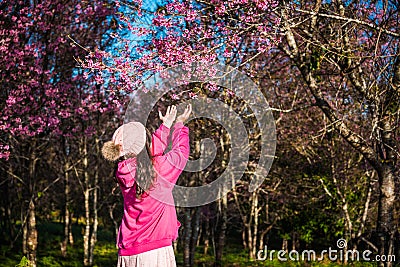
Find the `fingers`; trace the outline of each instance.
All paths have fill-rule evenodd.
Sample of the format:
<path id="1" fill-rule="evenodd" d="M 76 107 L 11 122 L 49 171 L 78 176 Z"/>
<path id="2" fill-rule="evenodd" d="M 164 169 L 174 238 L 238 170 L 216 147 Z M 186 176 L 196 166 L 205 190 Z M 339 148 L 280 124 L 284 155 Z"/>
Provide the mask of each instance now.
<path id="1" fill-rule="evenodd" d="M 185 118 L 188 118 L 192 111 L 192 107 L 191 104 L 188 104 L 187 107 L 186 107 L 184 112 L 183 115 Z"/>
<path id="2" fill-rule="evenodd" d="M 171 106 L 168 106 L 167 109 L 165 116 L 176 115 L 177 109 L 175 105 Z"/>
<path id="3" fill-rule="evenodd" d="M 163 120 L 167 117 L 172 115 L 172 116 L 176 115 L 177 111 L 176 107 L 174 104 L 173 106 L 169 106 L 168 105 L 167 110 L 164 116 L 162 114 L 160 110 L 158 111 L 159 115 L 159 117 L 162 121 Z"/>
<path id="4" fill-rule="evenodd" d="M 191 104 L 188 104 L 185 109 L 183 113 L 182 114 L 178 116 L 177 121 L 182 122 L 183 122 L 187 121 L 192 111 L 192 107 Z"/>
<path id="5" fill-rule="evenodd" d="M 190 104 L 188 104 L 187 109 L 186 107 L 185 114 L 186 112 L 188 117 L 191 113 L 192 111 L 192 105 Z"/>
<path id="6" fill-rule="evenodd" d="M 174 116 L 176 115 L 177 111 L 177 109 L 175 105 L 173 105 L 170 110 L 170 114 Z"/>
<path id="7" fill-rule="evenodd" d="M 162 121 L 168 125 L 172 125 L 172 124 L 175 119 L 177 112 L 177 107 L 174 105 L 170 106 L 168 106 L 166 111 L 165 115 L 162 115 L 161 111 L 159 111 L 159 116 Z M 182 121 L 182 122 L 186 121 L 189 117 L 192 111 L 192 105 L 190 104 L 188 104 L 185 109 L 183 113 L 178 117 L 177 121 Z"/>

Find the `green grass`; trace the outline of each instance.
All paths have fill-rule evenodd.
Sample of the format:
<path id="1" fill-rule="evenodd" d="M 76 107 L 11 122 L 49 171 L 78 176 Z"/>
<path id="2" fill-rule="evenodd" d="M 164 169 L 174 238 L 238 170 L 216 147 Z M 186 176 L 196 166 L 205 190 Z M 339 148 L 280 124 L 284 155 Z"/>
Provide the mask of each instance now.
<path id="1" fill-rule="evenodd" d="M 83 259 L 83 252 L 82 243 L 78 243 L 72 247 L 68 247 L 68 253 L 65 258 L 61 256 L 60 246 L 50 248 L 49 246 L 46 251 L 40 250 L 37 256 L 38 260 L 38 266 L 49 267 L 81 267 Z M 101 267 L 108 267 L 116 265 L 117 257 L 117 251 L 114 244 L 109 242 L 99 241 L 96 246 L 95 251 L 94 262 L 94 266 Z M 22 255 L 15 254 L 11 255 L 0 255 L 0 266 L 9 267 L 17 265 L 22 259 Z"/>
<path id="2" fill-rule="evenodd" d="M 73 225 L 73 234 L 75 241 L 74 246 L 68 246 L 66 257 L 62 257 L 60 248 L 61 238 L 63 235 L 63 228 L 62 224 L 56 223 L 43 223 L 38 226 L 39 235 L 37 257 L 37 267 L 79 267 L 83 266 L 83 245 L 82 234 L 83 226 Z M 107 230 L 99 229 L 98 234 L 98 241 L 95 248 L 94 257 L 94 267 L 105 267 L 116 266 L 117 258 L 117 250 L 115 246 L 114 238 L 111 232 Z M 20 248 L 16 248 L 13 250 L 5 246 L 1 246 L 0 263 L 0 267 L 13 267 L 20 263 L 20 262 L 23 257 Z M 20 251 L 16 253 L 13 251 Z"/>

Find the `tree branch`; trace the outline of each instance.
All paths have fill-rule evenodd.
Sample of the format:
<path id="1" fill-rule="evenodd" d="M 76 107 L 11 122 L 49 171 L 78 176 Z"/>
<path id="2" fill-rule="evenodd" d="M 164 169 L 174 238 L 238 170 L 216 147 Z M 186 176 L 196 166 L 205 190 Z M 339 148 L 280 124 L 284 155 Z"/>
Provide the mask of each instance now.
<path id="1" fill-rule="evenodd" d="M 347 127 L 345 123 L 337 117 L 332 108 L 324 97 L 320 87 L 318 85 L 315 77 L 304 60 L 300 55 L 294 35 L 286 20 L 287 16 L 283 12 L 282 18 L 284 19 L 283 23 L 285 26 L 285 36 L 289 48 L 284 50 L 297 66 L 301 73 L 309 89 L 315 100 L 316 105 L 317 105 L 332 123 L 335 130 L 354 148 L 361 153 L 376 170 L 380 170 L 381 168 L 378 158 L 373 148 L 367 144 L 367 142 L 360 136 Z"/>
<path id="2" fill-rule="evenodd" d="M 320 13 L 314 11 L 310 11 L 301 9 L 296 9 L 296 11 L 312 15 L 315 15 L 319 17 L 329 18 L 339 20 L 345 21 L 348 23 L 353 23 L 366 26 L 367 27 L 377 31 L 381 31 L 381 32 L 394 37 L 400 37 L 400 34 L 380 27 L 375 25 L 371 23 L 356 19 L 344 17 L 343 16 Z"/>

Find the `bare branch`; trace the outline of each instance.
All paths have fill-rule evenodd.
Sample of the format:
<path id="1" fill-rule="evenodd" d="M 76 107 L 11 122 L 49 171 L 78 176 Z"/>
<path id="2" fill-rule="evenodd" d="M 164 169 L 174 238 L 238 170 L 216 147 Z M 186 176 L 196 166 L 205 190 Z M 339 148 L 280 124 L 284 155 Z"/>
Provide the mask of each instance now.
<path id="1" fill-rule="evenodd" d="M 379 31 L 388 35 L 396 37 L 400 37 L 400 34 L 380 27 L 375 25 L 371 23 L 356 19 L 345 17 L 344 17 L 337 15 L 333 15 L 321 13 L 318 13 L 314 11 L 304 10 L 300 9 L 296 9 L 296 11 L 312 15 L 315 15 L 319 17 L 329 18 L 339 20 L 345 21 L 348 23 L 355 23 L 361 25 L 363 25 L 374 30 Z"/>

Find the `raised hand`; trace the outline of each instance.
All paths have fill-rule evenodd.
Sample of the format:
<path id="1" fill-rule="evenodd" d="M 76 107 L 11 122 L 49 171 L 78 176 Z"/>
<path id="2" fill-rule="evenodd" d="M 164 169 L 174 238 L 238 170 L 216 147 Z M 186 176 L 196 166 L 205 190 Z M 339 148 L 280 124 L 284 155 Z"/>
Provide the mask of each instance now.
<path id="1" fill-rule="evenodd" d="M 188 120 L 189 117 L 192 111 L 192 107 L 191 104 L 188 104 L 184 112 L 182 113 L 184 114 L 179 115 L 177 119 L 176 118 L 176 122 L 181 122 L 183 123 Z"/>
<path id="2" fill-rule="evenodd" d="M 168 105 L 167 110 L 164 116 L 162 114 L 160 110 L 159 113 L 159 117 L 163 122 L 163 123 L 166 127 L 171 128 L 172 125 L 176 117 L 177 111 L 176 106 L 172 105 L 174 106 L 169 106 Z"/>

